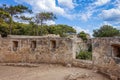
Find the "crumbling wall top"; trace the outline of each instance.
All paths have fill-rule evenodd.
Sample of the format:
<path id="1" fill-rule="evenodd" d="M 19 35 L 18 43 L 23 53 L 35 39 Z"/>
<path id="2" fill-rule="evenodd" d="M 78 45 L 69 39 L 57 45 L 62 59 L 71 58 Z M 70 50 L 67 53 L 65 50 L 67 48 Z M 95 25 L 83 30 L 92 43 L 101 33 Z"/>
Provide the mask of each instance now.
<path id="1" fill-rule="evenodd" d="M 99 40 L 106 39 L 120 39 L 120 37 L 95 37 L 97 38 L 92 38 L 92 40 L 99 39 Z"/>
<path id="2" fill-rule="evenodd" d="M 8 38 L 41 38 L 50 37 L 57 38 L 55 37 L 59 38 L 61 36 L 57 35 L 49 34 L 50 35 L 38 36 L 33 36 L 21 35 L 8 35 Z"/>

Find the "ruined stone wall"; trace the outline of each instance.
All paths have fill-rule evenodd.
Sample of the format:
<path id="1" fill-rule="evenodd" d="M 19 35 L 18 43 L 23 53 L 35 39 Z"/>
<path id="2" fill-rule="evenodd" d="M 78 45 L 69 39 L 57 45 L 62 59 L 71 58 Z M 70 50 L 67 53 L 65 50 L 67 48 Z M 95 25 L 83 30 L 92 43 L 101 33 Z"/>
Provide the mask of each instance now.
<path id="1" fill-rule="evenodd" d="M 9 36 L 5 38 L 1 38 L 0 36 L 0 62 L 6 62 L 15 63 L 19 62 L 28 63 L 42 63 L 40 62 L 47 63 L 56 63 L 69 64 L 73 64 L 73 66 L 75 66 L 89 68 L 91 69 L 93 67 L 97 70 L 108 75 L 116 80 L 119 80 L 120 78 L 120 38 L 98 38 L 92 39 L 92 46 L 93 56 L 92 61 L 93 62 L 89 61 L 76 60 L 76 52 L 79 48 L 78 45 L 81 45 L 81 47 L 86 49 L 86 47 L 82 45 L 82 41 L 81 40 L 66 38 L 57 37 L 47 36 L 42 36 L 44 37 L 38 36 Z"/>
<path id="2" fill-rule="evenodd" d="M 120 80 L 120 56 L 116 56 L 115 57 L 116 51 L 114 50 L 114 46 L 117 47 L 118 52 L 116 53 L 119 55 L 120 55 L 120 38 L 94 38 L 96 39 L 92 39 L 93 53 L 93 58 L 94 68 L 101 72 L 106 74 L 108 75 L 115 80 Z"/>
<path id="3" fill-rule="evenodd" d="M 73 56 L 72 52 L 73 48 L 73 40 L 72 40 L 68 38 L 52 37 L 46 37 L 30 36 L 10 36 L 6 38 L 0 38 L 0 62 L 35 62 L 39 63 L 43 62 L 48 63 L 61 63 L 65 64 L 68 63 L 72 63 Z"/>
<path id="4" fill-rule="evenodd" d="M 93 62 L 89 60 L 85 60 L 73 59 L 73 61 L 72 65 L 76 67 L 84 68 L 88 69 L 92 69 L 94 65 L 93 66 Z"/>

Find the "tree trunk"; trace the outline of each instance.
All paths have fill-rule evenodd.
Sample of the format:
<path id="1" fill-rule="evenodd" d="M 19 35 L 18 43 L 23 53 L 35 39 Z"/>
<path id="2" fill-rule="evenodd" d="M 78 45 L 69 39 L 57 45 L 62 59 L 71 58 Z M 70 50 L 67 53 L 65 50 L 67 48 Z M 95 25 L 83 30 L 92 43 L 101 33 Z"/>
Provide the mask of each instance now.
<path id="1" fill-rule="evenodd" d="M 12 19 L 13 15 L 12 14 L 10 18 L 10 22 L 9 31 L 10 31 L 9 34 L 12 35 L 12 28 L 13 20 Z"/>
<path id="2" fill-rule="evenodd" d="M 41 20 L 41 24 L 40 28 L 41 26 L 40 32 L 40 36 L 42 36 L 42 32 L 43 20 Z"/>
<path id="3" fill-rule="evenodd" d="M 10 23 L 9 30 L 9 34 L 12 35 L 12 23 Z"/>
<path id="4" fill-rule="evenodd" d="M 35 37 L 36 33 L 36 28 L 34 26 L 33 30 L 33 34 Z"/>
<path id="5" fill-rule="evenodd" d="M 36 33 L 38 37 L 38 26 L 37 24 Z"/>

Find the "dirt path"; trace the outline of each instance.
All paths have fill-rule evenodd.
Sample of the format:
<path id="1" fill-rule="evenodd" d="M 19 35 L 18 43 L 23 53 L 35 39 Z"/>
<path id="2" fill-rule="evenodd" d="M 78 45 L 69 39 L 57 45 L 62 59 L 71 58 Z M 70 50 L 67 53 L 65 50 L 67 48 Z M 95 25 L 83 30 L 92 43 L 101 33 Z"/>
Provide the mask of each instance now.
<path id="1" fill-rule="evenodd" d="M 77 79 L 80 80 L 110 80 L 101 75 L 93 72 L 92 70 L 88 70 L 80 68 L 73 68 L 75 67 L 71 68 L 65 67 L 58 65 L 54 65 L 40 64 L 39 67 L 34 67 L 30 68 L 26 67 L 20 67 L 4 66 L 0 66 L 0 80 L 65 80 L 65 77 L 71 74 L 79 73 L 81 74 L 85 73 L 86 75 L 86 73 L 92 77 L 89 79 Z"/>

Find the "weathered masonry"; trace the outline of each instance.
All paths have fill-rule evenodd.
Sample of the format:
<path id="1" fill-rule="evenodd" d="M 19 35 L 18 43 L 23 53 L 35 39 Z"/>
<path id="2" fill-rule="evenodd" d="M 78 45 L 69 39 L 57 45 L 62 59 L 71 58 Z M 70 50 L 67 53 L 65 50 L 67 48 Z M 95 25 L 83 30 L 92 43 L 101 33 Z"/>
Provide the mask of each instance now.
<path id="1" fill-rule="evenodd" d="M 115 38 L 96 38 L 92 40 L 93 50 L 93 57 L 94 67 L 99 71 L 108 75 L 110 75 L 111 78 L 115 78 L 112 80 L 120 80 L 120 36 L 119 38 L 115 37 L 117 38 L 113 37 Z"/>
<path id="2" fill-rule="evenodd" d="M 77 38 L 62 38 L 58 36 L 17 36 L 13 35 L 15 36 L 9 36 L 5 38 L 0 37 L 0 62 L 3 63 L 7 62 L 14 63 L 22 62 L 23 63 L 56 63 L 67 64 L 71 64 L 75 66 L 83 67 L 88 68 L 92 68 L 103 73 L 108 75 L 114 80 L 120 80 L 120 37 L 108 38 L 96 38 L 92 39 L 92 61 L 89 62 L 81 60 L 76 60 L 76 52 L 80 51 L 80 49 L 86 50 L 87 49 L 88 49 L 87 45 L 81 39 Z"/>
<path id="3" fill-rule="evenodd" d="M 39 62 L 54 63 L 61 63 L 65 64 L 67 63 L 71 63 L 73 58 L 73 40 L 68 38 L 55 37 L 51 37 L 47 36 L 48 37 L 43 36 L 45 37 L 37 36 L 11 36 L 4 38 L 0 38 L 0 62 L 34 62 L 41 63 Z"/>

